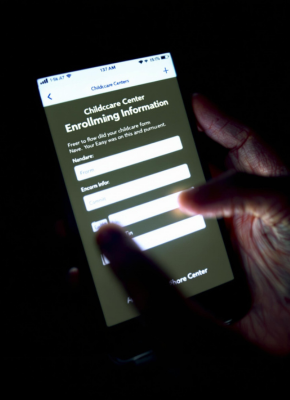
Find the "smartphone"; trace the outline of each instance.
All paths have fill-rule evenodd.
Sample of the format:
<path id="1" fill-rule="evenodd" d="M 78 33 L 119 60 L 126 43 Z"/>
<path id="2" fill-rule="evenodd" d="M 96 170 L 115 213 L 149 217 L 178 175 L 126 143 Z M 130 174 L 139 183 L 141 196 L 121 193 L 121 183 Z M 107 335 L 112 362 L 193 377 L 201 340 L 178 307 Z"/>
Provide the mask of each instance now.
<path id="1" fill-rule="evenodd" d="M 41 78 L 37 80 L 38 89 L 47 119 L 73 212 L 104 317 L 107 331 L 112 343 L 111 356 L 121 362 L 140 359 L 151 354 L 145 339 L 144 328 L 133 302 L 111 271 L 108 260 L 100 254 L 95 242 L 95 233 L 101 225 L 113 222 L 121 225 L 138 246 L 163 267 L 169 278 L 168 285 L 176 285 L 186 297 L 193 298 L 226 322 L 235 321 L 247 311 L 250 302 L 244 296 L 245 290 L 230 249 L 226 244 L 221 223 L 215 219 L 204 219 L 201 215 L 187 216 L 179 210 L 177 198 L 181 191 L 206 182 L 206 172 L 196 146 L 196 131 L 189 112 L 190 98 L 184 102 L 178 81 L 172 53 L 166 52 L 157 55 L 126 60 Z"/>

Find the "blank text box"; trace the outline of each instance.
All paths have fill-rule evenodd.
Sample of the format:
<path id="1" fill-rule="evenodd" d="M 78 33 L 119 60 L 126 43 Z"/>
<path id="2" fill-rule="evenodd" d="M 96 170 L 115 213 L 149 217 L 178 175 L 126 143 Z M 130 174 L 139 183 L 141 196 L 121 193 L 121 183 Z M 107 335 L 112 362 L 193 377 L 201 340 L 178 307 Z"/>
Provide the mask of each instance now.
<path id="1" fill-rule="evenodd" d="M 178 196 L 181 192 L 177 192 L 167 196 L 142 204 L 114 214 L 109 215 L 109 220 L 111 223 L 115 223 L 124 227 L 147 219 L 175 209 L 180 208 L 177 200 Z"/>
<path id="2" fill-rule="evenodd" d="M 87 212 L 118 202 L 156 189 L 157 189 L 188 178 L 191 176 L 187 163 L 163 171 L 116 186 L 85 196 L 83 198 Z"/>
<path id="3" fill-rule="evenodd" d="M 183 147 L 179 135 L 171 138 L 163 140 L 126 151 L 113 155 L 79 165 L 74 167 L 75 173 L 78 181 L 84 180 L 132 165 L 168 154 L 182 149 Z"/>

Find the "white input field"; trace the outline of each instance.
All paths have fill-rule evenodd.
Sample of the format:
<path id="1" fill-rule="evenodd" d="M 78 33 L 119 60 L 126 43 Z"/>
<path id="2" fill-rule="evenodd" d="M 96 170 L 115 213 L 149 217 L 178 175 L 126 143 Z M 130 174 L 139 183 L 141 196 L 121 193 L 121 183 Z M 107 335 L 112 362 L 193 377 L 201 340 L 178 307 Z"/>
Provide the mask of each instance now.
<path id="1" fill-rule="evenodd" d="M 83 198 L 85 205 L 87 211 L 91 211 L 144 193 L 157 189 L 188 178 L 191 176 L 187 163 L 176 167 L 172 168 L 141 178 L 119 185 L 85 196 Z"/>
<path id="2" fill-rule="evenodd" d="M 124 227 L 147 219 L 175 209 L 179 208 L 178 200 L 178 195 L 182 192 L 178 192 L 137 206 L 122 211 L 114 214 L 109 215 L 109 222 L 117 224 Z"/>
<path id="3" fill-rule="evenodd" d="M 179 135 L 171 138 L 163 140 L 126 151 L 82 164 L 74 167 L 77 180 L 80 181 L 100 175 L 132 165 L 168 154 L 182 149 L 183 147 Z"/>
<path id="4" fill-rule="evenodd" d="M 133 239 L 136 243 L 143 251 L 177 239 L 205 228 L 206 226 L 204 219 L 201 215 L 197 215 L 166 226 L 138 236 Z"/>
<path id="5" fill-rule="evenodd" d="M 149 232 L 138 236 L 133 239 L 143 252 L 144 251 L 150 249 L 177 239 L 200 230 L 206 228 L 206 225 L 203 216 L 197 215 L 166 226 Z M 109 264 L 109 260 L 104 256 L 102 260 L 104 265 Z"/>

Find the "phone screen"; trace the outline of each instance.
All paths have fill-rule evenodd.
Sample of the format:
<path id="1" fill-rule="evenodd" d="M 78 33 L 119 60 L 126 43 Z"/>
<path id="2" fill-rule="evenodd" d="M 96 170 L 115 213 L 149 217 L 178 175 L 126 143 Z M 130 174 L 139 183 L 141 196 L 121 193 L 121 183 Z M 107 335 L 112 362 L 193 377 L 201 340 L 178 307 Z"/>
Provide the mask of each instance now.
<path id="1" fill-rule="evenodd" d="M 100 253 L 95 242 L 95 233 L 102 224 L 113 222 L 123 226 L 127 234 L 145 251 L 162 266 L 169 277 L 168 285 L 177 285 L 186 297 L 190 297 L 233 280 L 233 274 L 218 224 L 215 219 L 205 220 L 201 215 L 189 216 L 180 212 L 177 200 L 180 191 L 205 183 L 205 179 L 183 103 L 171 54 L 167 53 L 159 55 L 37 79 L 38 87 L 73 210 L 88 261 L 107 325 L 112 326 L 138 316 L 132 300 L 127 294 L 110 269 L 108 262 Z"/>

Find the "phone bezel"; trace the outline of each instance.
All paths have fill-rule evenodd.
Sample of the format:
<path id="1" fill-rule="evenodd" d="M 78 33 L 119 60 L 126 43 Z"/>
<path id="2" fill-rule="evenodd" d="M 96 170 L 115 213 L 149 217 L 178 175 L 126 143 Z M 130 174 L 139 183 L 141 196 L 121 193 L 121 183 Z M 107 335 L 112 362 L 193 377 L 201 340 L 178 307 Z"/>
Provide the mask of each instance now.
<path id="1" fill-rule="evenodd" d="M 251 303 L 251 298 L 247 286 L 246 276 L 242 269 L 240 261 L 232 246 L 228 231 L 223 220 L 218 220 L 218 222 L 233 272 L 234 280 L 199 294 L 191 297 L 190 299 L 198 303 L 225 322 L 233 322 L 239 319 L 246 314 L 250 307 Z M 88 65 L 78 65 L 80 61 L 75 61 L 74 64 L 58 66 L 57 64 L 48 71 L 44 69 L 35 79 L 58 74 L 64 71 L 68 72 L 100 66 L 138 58 L 145 58 L 147 53 L 151 56 L 156 54 L 171 53 L 177 74 L 177 78 L 187 115 L 205 176 L 207 181 L 211 176 L 202 141 L 205 135 L 197 131 L 195 119 L 191 107 L 191 93 L 188 92 L 187 81 L 182 79 L 182 61 L 173 49 L 153 49 L 149 52 L 141 51 L 138 49 L 133 52 L 123 52 L 115 57 L 111 54 L 99 58 L 97 62 L 93 63 L 89 60 Z M 140 354 L 147 358 L 152 354 L 150 344 L 147 339 L 146 327 L 142 324 L 141 317 L 136 317 L 111 327 L 107 327 L 102 311 L 101 323 L 105 333 L 107 352 L 114 361 L 120 363 L 126 363 L 140 358 Z M 86 268 L 89 268 L 78 231 L 77 230 L 74 216 L 68 198 L 61 172 L 59 167 L 64 196 L 66 197 L 66 207 L 67 221 L 70 221 L 70 229 L 74 238 L 74 243 L 79 243 L 78 251 L 83 252 L 83 262 L 87 264 Z M 96 290 L 92 298 L 96 298 L 96 305 L 100 311 L 101 307 Z M 237 301 L 228 301 L 229 298 Z"/>

